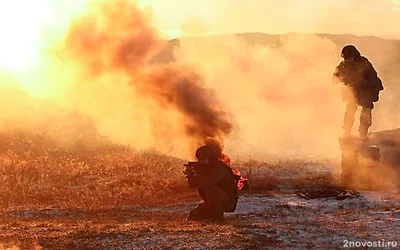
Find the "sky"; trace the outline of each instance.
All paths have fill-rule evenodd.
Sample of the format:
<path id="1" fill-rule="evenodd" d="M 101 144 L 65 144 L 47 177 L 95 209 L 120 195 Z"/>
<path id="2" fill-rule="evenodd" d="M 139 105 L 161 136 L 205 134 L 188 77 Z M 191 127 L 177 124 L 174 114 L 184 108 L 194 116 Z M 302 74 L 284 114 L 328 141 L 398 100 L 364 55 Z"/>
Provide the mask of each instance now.
<path id="1" fill-rule="evenodd" d="M 374 35 L 387 38 L 400 38 L 400 32 L 398 28 L 400 21 L 400 0 L 167 0 L 139 0 L 141 5 L 146 7 L 152 11 L 154 24 L 161 30 L 172 35 L 203 35 L 211 33 L 265 32 L 266 33 L 279 34 L 291 32 L 336 33 L 336 34 L 349 33 L 359 35 Z"/>
<path id="2" fill-rule="evenodd" d="M 138 2 L 145 11 L 150 14 L 152 24 L 168 39 L 184 36 L 199 36 L 213 34 L 221 34 L 255 32 L 260 32 L 272 34 L 282 34 L 292 32 L 347 34 L 380 36 L 378 37 L 400 39 L 400 32 L 398 28 L 400 21 L 400 0 L 129 0 Z M 74 0 L 74 5 L 68 0 L 0 0 L 0 63 L 0 68 L 5 66 L 9 69 L 17 70 L 23 68 L 37 60 L 39 47 L 48 45 L 48 37 L 42 33 L 46 32 L 56 38 L 58 33 L 64 31 L 68 27 L 72 17 L 79 14 L 85 7 L 88 2 L 105 0 Z"/>

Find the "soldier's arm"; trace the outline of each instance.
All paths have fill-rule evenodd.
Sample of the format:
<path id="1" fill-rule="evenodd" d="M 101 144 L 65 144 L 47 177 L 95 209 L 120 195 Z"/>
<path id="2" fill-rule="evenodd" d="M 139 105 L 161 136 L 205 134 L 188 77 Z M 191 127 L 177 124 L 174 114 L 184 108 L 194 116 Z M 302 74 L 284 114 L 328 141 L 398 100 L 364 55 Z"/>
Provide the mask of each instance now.
<path id="1" fill-rule="evenodd" d="M 335 70 L 332 76 L 332 82 L 335 84 L 337 84 L 343 81 L 342 78 L 342 73 L 343 63 L 341 62 L 335 69 Z"/>

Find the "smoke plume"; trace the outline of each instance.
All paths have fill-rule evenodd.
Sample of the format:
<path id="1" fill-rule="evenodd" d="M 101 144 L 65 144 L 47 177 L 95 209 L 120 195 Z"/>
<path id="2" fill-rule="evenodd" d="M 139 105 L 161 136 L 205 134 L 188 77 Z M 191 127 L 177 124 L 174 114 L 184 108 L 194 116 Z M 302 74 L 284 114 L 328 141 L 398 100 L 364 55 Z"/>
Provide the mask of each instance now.
<path id="1" fill-rule="evenodd" d="M 85 81 L 92 81 L 111 74 L 114 79 L 123 79 L 136 89 L 137 94 L 157 103 L 159 107 L 178 111 L 179 121 L 193 146 L 197 146 L 206 143 L 209 139 L 217 140 L 223 148 L 223 139 L 231 133 L 232 125 L 226 112 L 212 89 L 206 88 L 203 77 L 196 72 L 196 68 L 178 63 L 163 65 L 149 65 L 148 62 L 154 51 L 160 47 L 161 42 L 146 16 L 133 5 L 127 1 L 120 0 L 99 5 L 87 16 L 77 19 L 71 26 L 67 34 L 62 54 L 67 58 L 79 61 Z"/>

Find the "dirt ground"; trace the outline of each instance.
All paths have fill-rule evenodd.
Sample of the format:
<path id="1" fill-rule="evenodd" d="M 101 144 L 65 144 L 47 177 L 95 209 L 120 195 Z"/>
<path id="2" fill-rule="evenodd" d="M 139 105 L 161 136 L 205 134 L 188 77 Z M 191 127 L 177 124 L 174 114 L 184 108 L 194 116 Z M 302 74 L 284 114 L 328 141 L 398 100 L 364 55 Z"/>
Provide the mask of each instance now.
<path id="1" fill-rule="evenodd" d="M 134 206 L 100 210 L 88 210 L 55 208 L 39 209 L 16 209 L 5 211 L 1 214 L 0 240 L 3 244 L 3 249 L 278 249 L 339 249 L 345 246 L 346 241 L 353 242 L 381 241 L 386 244 L 399 241 L 400 215 L 400 195 L 380 192 L 359 192 L 321 188 L 307 190 L 301 189 L 283 189 L 281 190 L 242 194 L 236 211 L 226 215 L 225 221 L 220 223 L 208 222 L 190 222 L 185 220 L 188 211 L 196 205 L 196 201 L 154 207 Z"/>

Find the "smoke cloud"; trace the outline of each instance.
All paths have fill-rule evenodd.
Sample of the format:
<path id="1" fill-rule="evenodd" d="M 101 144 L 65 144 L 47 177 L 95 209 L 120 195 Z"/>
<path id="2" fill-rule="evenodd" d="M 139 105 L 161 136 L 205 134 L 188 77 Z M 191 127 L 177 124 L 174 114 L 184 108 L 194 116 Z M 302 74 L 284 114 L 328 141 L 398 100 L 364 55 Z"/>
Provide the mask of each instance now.
<path id="1" fill-rule="evenodd" d="M 252 46 L 247 42 L 237 37 L 229 36 L 223 36 L 206 39 L 182 39 L 181 44 L 181 50 L 176 57 L 187 63 L 196 64 L 201 70 L 210 85 L 225 102 L 233 116 L 235 129 L 227 144 L 230 153 L 240 156 L 267 157 L 271 154 L 290 154 L 297 155 L 334 154 L 338 153 L 337 144 L 337 138 L 341 132 L 342 113 L 344 106 L 340 99 L 340 87 L 331 83 L 331 78 L 334 68 L 338 62 L 338 50 L 336 46 L 331 40 L 314 35 L 298 35 L 294 34 L 281 37 L 282 46 L 278 48 L 266 45 L 258 45 Z"/>
<path id="2" fill-rule="evenodd" d="M 113 3 L 101 4 L 89 15 L 74 22 L 68 32 L 64 46 L 63 55 L 79 62 L 86 81 L 95 81 L 106 75 L 116 80 L 122 80 L 134 88 L 137 94 L 142 98 L 156 102 L 158 110 L 163 109 L 177 111 L 174 117 L 177 121 L 178 129 L 182 128 L 190 144 L 197 147 L 211 139 L 219 141 L 223 148 L 223 139 L 232 132 L 232 126 L 227 115 L 213 90 L 205 87 L 203 77 L 197 73 L 195 68 L 178 63 L 163 65 L 151 65 L 147 63 L 155 50 L 160 46 L 161 42 L 146 16 L 133 5 L 127 1 L 118 1 Z M 161 127 L 165 126 L 164 122 L 156 124 Z M 169 137 L 165 133 L 164 138 Z"/>
<path id="3" fill-rule="evenodd" d="M 19 82 L 23 89 L 7 93 L 10 98 L 19 95 L 27 103 L 2 114 L 8 126 L 19 124 L 21 128 L 29 121 L 34 121 L 28 128 L 62 124 L 68 127 L 74 121 L 65 115 L 63 123 L 61 109 L 75 112 L 88 117 L 93 121 L 99 134 L 106 136 L 113 142 L 127 144 L 139 149 L 153 147 L 165 153 L 186 158 L 194 153 L 194 149 L 201 144 L 218 142 L 228 155 L 240 157 L 268 158 L 271 154 L 304 156 L 331 155 L 338 156 L 340 151 L 337 139 L 340 135 L 345 104 L 340 98 L 340 87 L 331 83 L 331 76 L 339 60 L 341 45 L 352 43 L 359 47 L 361 52 L 369 58 L 382 78 L 385 88 L 379 103 L 374 111 L 374 129 L 383 129 L 394 125 L 398 118 L 393 117 L 390 122 L 382 122 L 381 118 L 392 114 L 396 108 L 392 101 L 395 97 L 393 83 L 396 79 L 398 59 L 388 56 L 396 53 L 395 45 L 378 48 L 353 40 L 333 41 L 323 36 L 300 34 L 289 34 L 281 36 L 278 40 L 279 45 L 272 43 L 258 44 L 260 37 L 248 35 L 252 42 L 246 41 L 242 37 L 225 35 L 202 38 L 181 38 L 179 47 L 174 52 L 175 61 L 162 64 L 154 61 L 154 56 L 168 45 L 153 24 L 153 16 L 137 8 L 134 2 L 119 0 L 115 1 L 99 1 L 92 3 L 71 20 L 52 37 L 48 36 L 46 51 L 42 54 L 40 67 L 15 78 L 1 77 L 3 83 Z M 199 18 L 187 25 L 188 32 L 192 29 L 199 30 L 212 27 L 202 25 Z M 38 99 L 47 103 L 31 111 L 25 107 L 33 103 L 37 106 Z M 25 97 L 24 91 L 35 97 Z"/>

